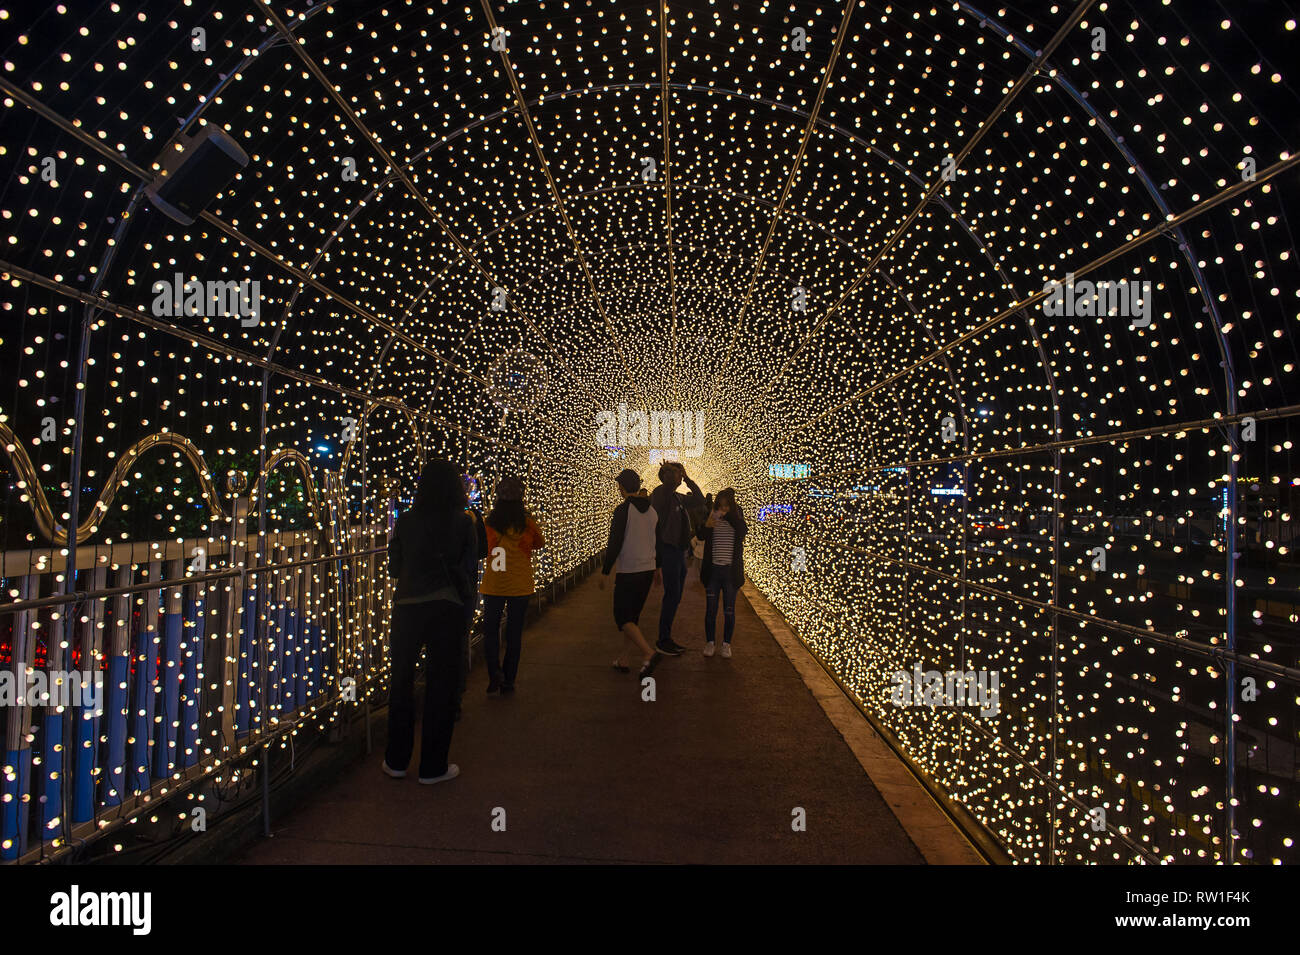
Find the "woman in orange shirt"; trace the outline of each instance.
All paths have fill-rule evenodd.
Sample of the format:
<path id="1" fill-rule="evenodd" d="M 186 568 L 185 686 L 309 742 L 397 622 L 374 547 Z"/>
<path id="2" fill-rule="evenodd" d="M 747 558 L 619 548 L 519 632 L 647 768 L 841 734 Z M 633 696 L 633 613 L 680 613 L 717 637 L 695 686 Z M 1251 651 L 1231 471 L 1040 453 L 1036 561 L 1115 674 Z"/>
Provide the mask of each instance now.
<path id="1" fill-rule="evenodd" d="M 488 552 L 480 589 L 483 598 L 485 637 L 484 646 L 489 678 L 488 694 L 500 690 L 503 695 L 513 692 L 520 658 L 524 620 L 529 597 L 534 593 L 534 584 L 531 553 L 546 544 L 535 519 L 527 512 L 523 502 L 524 484 L 518 477 L 506 477 L 499 480 L 493 507 L 486 520 Z M 505 617 L 505 656 L 503 665 L 500 654 L 501 623 Z"/>

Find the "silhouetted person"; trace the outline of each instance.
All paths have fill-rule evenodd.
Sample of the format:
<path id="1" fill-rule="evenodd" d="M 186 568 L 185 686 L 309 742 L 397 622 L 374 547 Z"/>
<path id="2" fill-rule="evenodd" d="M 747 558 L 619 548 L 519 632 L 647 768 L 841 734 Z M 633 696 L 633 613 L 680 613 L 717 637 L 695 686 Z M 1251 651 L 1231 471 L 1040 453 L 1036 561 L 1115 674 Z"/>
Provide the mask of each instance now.
<path id="1" fill-rule="evenodd" d="M 689 563 L 691 559 L 698 560 L 702 559 L 703 547 L 703 532 L 706 521 L 713 508 L 712 493 L 702 498 L 697 494 L 692 494 L 685 502 L 692 531 L 691 537 L 688 543 Z"/>
<path id="2" fill-rule="evenodd" d="M 683 592 L 686 575 L 686 557 L 692 534 L 691 524 L 686 505 L 677 493 L 677 488 L 684 480 L 695 498 L 702 498 L 699 488 L 686 474 L 684 466 L 676 462 L 663 462 L 658 473 L 661 484 L 651 493 L 651 502 L 657 514 L 656 547 L 657 564 L 662 574 L 664 593 L 659 620 L 656 648 L 663 654 L 678 655 L 685 649 L 671 639 L 672 624 Z"/>
<path id="3" fill-rule="evenodd" d="M 546 544 L 538 524 L 523 505 L 524 485 L 517 477 L 505 477 L 498 482 L 495 502 L 485 522 L 488 552 L 480 590 L 483 596 L 485 637 L 484 647 L 489 679 L 488 694 L 500 690 L 503 695 L 513 692 L 521 654 L 522 634 L 529 597 L 535 592 L 531 553 Z M 502 664 L 500 653 L 500 633 L 503 615 L 505 620 L 505 658 Z"/>
<path id="4" fill-rule="evenodd" d="M 723 601 L 724 631 L 721 655 L 725 658 L 732 657 L 731 644 L 735 623 L 735 605 L 737 593 L 744 580 L 743 561 L 743 540 L 747 533 L 747 524 L 736 500 L 734 488 L 727 488 L 718 493 L 716 501 L 703 530 L 705 550 L 701 565 L 701 579 L 706 589 L 705 631 L 706 637 L 704 655 L 709 658 L 714 654 L 716 617 L 720 592 Z"/>
<path id="5" fill-rule="evenodd" d="M 437 783 L 456 777 L 460 768 L 447 760 L 457 707 L 460 665 L 458 660 L 467 629 L 467 607 L 472 614 L 477 543 L 473 521 L 465 511 L 467 501 L 460 473 L 450 461 L 434 460 L 425 464 L 413 506 L 398 517 L 388 546 L 389 576 L 398 579 L 394 594 L 390 648 L 392 666 L 387 747 L 382 769 L 392 777 L 405 777 L 414 744 L 414 685 L 417 662 L 422 648 L 426 656 L 419 776 L 420 783 Z"/>
<path id="6" fill-rule="evenodd" d="M 629 672 L 627 658 L 634 648 L 640 650 L 643 660 L 639 675 L 645 676 L 653 670 L 658 657 L 649 645 L 639 627 L 639 617 L 651 588 L 655 572 L 657 515 L 637 473 L 631 469 L 624 469 L 616 479 L 623 502 L 614 510 L 599 585 L 605 589 L 605 578 L 612 569 L 616 571 L 614 584 L 613 609 L 616 625 L 624 635 L 624 651 L 614 662 L 613 667 L 621 672 Z"/>

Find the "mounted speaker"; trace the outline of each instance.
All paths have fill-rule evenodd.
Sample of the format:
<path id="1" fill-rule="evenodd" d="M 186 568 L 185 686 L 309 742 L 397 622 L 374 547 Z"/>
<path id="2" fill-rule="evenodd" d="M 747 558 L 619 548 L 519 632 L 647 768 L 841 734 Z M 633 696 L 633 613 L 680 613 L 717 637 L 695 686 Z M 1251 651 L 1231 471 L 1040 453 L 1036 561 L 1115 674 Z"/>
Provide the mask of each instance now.
<path id="1" fill-rule="evenodd" d="M 215 125 L 209 124 L 193 137 L 179 135 L 167 147 L 162 158 L 162 171 L 146 188 L 146 195 L 157 209 L 178 223 L 189 226 L 203 210 L 249 162 L 249 157 L 230 135 Z"/>

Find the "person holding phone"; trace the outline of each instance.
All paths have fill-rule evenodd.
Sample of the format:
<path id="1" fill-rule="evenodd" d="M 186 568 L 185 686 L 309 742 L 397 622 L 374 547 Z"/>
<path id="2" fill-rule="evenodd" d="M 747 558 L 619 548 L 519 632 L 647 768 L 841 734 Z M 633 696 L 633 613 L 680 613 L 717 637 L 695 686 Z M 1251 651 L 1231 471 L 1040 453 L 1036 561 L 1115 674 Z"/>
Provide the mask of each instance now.
<path id="1" fill-rule="evenodd" d="M 651 494 L 651 503 L 657 515 L 656 534 L 656 551 L 657 577 L 662 579 L 664 594 L 661 606 L 656 647 L 661 653 L 674 656 L 681 654 L 685 648 L 673 640 L 671 635 L 674 618 L 681 600 L 687 573 L 686 556 L 689 550 L 692 531 L 687 504 L 704 498 L 699 488 L 686 473 L 685 467 L 677 462 L 664 462 L 657 473 L 661 482 Z M 685 503 L 676 490 L 684 481 L 691 493 Z"/>
<path id="2" fill-rule="evenodd" d="M 743 558 L 743 542 L 747 532 L 747 525 L 740 507 L 736 501 L 734 488 L 729 487 L 719 492 L 703 530 L 705 545 L 700 574 L 706 589 L 705 632 L 706 640 L 704 652 L 705 657 L 713 657 L 715 650 L 716 618 L 720 593 L 722 597 L 724 623 L 722 658 L 732 658 L 731 643 L 735 625 L 735 603 L 737 594 L 744 581 Z"/>

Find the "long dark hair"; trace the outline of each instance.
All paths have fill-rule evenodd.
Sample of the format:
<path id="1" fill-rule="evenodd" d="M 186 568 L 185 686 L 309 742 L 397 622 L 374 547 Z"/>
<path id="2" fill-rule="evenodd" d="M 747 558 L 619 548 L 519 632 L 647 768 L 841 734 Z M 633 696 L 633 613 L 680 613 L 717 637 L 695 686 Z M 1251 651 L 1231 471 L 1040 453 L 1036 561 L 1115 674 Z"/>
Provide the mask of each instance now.
<path id="1" fill-rule="evenodd" d="M 734 525 L 736 516 L 743 518 L 743 513 L 736 499 L 736 493 L 734 488 L 728 487 L 718 492 L 713 504 L 714 510 L 725 504 L 729 505 L 729 511 L 723 518 Z"/>
<path id="2" fill-rule="evenodd" d="M 497 499 L 494 504 L 486 519 L 486 524 L 499 533 L 522 533 L 527 525 L 528 514 L 523 502 L 518 500 L 503 500 Z"/>
<path id="3" fill-rule="evenodd" d="M 463 480 L 459 469 L 451 461 L 436 459 L 427 462 L 422 472 L 413 506 L 417 510 L 429 513 L 464 509 L 468 503 Z"/>

